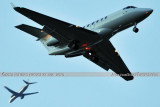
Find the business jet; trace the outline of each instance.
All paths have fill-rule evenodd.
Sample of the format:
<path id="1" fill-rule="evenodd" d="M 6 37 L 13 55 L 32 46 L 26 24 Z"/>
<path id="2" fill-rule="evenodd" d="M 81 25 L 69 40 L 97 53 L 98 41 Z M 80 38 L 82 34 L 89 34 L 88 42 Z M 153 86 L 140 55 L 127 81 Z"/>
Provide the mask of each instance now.
<path id="1" fill-rule="evenodd" d="M 153 9 L 147 8 L 139 8 L 132 6 L 128 6 L 122 9 L 102 18 L 91 23 L 83 27 L 65 22 L 42 14 L 28 9 L 23 7 L 19 7 L 13 6 L 14 10 L 25 16 L 30 19 L 36 22 L 42 26 L 42 28 L 38 28 L 23 24 L 16 26 L 15 27 L 38 38 L 37 41 L 40 41 L 48 51 L 49 56 L 50 55 L 63 55 L 67 58 L 75 57 L 78 56 L 83 55 L 83 56 L 104 69 L 108 71 L 110 69 L 127 81 L 132 80 L 134 78 L 132 74 L 127 67 L 114 47 L 110 41 L 110 38 L 114 36 L 115 34 L 120 32 L 134 25 L 133 30 L 136 34 L 139 30 L 137 27 L 137 23 L 138 24 L 149 16 L 153 11 Z"/>
<path id="2" fill-rule="evenodd" d="M 22 80 L 26 83 L 26 87 L 25 85 L 19 92 L 16 92 L 12 90 L 6 86 L 4 86 L 11 94 L 12 92 L 11 100 L 10 98 L 9 103 L 12 103 L 16 98 L 20 97 L 22 100 L 24 97 L 25 96 L 39 93 L 39 92 L 28 93 L 24 93 L 25 90 L 26 92 L 26 90 L 30 84 L 34 84 L 38 82 L 34 82 L 30 83 L 24 80 Z"/>

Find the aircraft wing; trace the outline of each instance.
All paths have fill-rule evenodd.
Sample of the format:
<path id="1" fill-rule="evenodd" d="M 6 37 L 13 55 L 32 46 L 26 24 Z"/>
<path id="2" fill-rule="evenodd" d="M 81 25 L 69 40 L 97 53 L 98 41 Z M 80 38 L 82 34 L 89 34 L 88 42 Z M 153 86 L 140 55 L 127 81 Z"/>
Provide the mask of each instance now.
<path id="1" fill-rule="evenodd" d="M 118 74 L 123 78 L 128 81 L 128 80 L 132 80 L 133 78 L 132 74 L 131 73 L 121 58 L 113 46 L 109 40 L 105 40 L 103 41 L 99 44 L 96 44 L 98 45 L 92 47 L 92 48 L 96 53 L 96 54 L 99 59 L 98 63 L 95 63 L 106 70 L 110 69 L 109 68 L 113 70 L 116 74 Z M 86 58 L 90 60 L 90 59 L 86 57 Z"/>
<path id="2" fill-rule="evenodd" d="M 82 45 L 87 43 L 90 46 L 94 44 L 93 49 L 95 50 L 100 60 L 100 61 L 96 64 L 107 70 L 108 67 L 118 74 L 131 74 L 130 72 L 123 61 L 115 50 L 115 49 L 110 42 L 111 41 L 104 41 L 100 43 L 97 42 L 101 41 L 102 40 L 101 36 L 97 34 L 97 33 L 69 23 L 62 21 L 59 20 L 42 14 L 22 7 L 14 7 L 14 9 L 18 12 L 34 21 L 43 26 L 43 30 L 47 33 L 51 35 L 55 38 L 60 42 L 65 43 L 63 42 L 68 43 L 73 40 L 79 40 L 80 43 L 78 44 Z M 132 80 L 133 78 L 133 76 L 120 76 L 126 80 Z M 98 43 L 99 44 L 94 45 L 96 43 Z"/>
<path id="3" fill-rule="evenodd" d="M 10 92 L 13 94 L 18 94 L 18 93 L 12 90 L 6 86 L 3 87 L 5 88 Z"/>
<path id="4" fill-rule="evenodd" d="M 29 95 L 40 93 L 38 92 L 34 92 L 32 93 L 26 93 L 22 95 L 26 95 L 24 96 Z"/>
<path id="5" fill-rule="evenodd" d="M 80 45 L 85 43 L 92 44 L 98 41 L 99 40 L 101 40 L 101 37 L 95 32 L 85 29 L 81 27 L 79 27 L 75 25 L 62 21 L 59 20 L 42 14 L 28 9 L 27 8 L 19 7 L 14 7 L 14 9 L 18 12 L 34 21 L 43 26 L 44 26 L 43 30 L 54 37 L 55 38 L 61 42 L 66 42 L 64 43 L 74 40 L 78 40 L 80 41 Z"/>

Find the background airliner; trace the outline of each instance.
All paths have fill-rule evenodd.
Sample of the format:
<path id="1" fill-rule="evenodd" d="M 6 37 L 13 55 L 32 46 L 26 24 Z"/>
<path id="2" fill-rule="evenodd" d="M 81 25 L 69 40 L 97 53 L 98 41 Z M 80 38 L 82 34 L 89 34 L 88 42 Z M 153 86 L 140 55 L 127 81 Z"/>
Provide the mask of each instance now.
<path id="1" fill-rule="evenodd" d="M 38 38 L 37 41 L 41 41 L 42 43 L 48 51 L 49 56 L 50 55 L 63 55 L 67 58 L 74 57 L 82 55 L 99 66 L 108 71 L 110 69 L 121 76 L 123 78 L 128 81 L 133 79 L 133 77 L 131 73 L 110 41 L 110 38 L 117 33 L 130 27 L 134 25 L 133 30 L 136 34 L 139 30 L 137 27 L 137 24 L 142 21 L 150 15 L 153 11 L 153 9 L 147 8 L 138 8 L 134 6 L 128 6 L 120 10 L 102 18 L 91 23 L 83 27 L 79 27 L 79 26 L 62 21 L 25 8 L 21 7 L 17 7 L 13 6 L 14 9 L 18 12 L 34 21 L 43 26 L 43 28 L 41 29 L 27 25 L 23 24 L 17 26 L 15 27 L 34 36 Z"/>
<path id="2" fill-rule="evenodd" d="M 26 83 L 26 87 L 25 85 L 19 92 L 16 92 L 10 89 L 6 86 L 4 86 L 11 94 L 12 92 L 11 100 L 10 98 L 9 103 L 12 103 L 16 98 L 20 97 L 22 99 L 25 97 L 23 96 L 29 95 L 36 94 L 40 92 L 26 93 L 24 93 L 25 90 L 26 92 L 26 90 L 30 84 L 34 84 L 38 82 L 34 82 L 30 83 L 24 80 L 22 80 Z"/>

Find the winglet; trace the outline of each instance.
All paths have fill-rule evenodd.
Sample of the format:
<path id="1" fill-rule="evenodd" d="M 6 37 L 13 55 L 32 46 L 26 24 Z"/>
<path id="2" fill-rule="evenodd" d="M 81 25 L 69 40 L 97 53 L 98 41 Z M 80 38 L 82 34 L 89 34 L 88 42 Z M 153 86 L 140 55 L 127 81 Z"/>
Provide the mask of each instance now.
<path id="1" fill-rule="evenodd" d="M 5 86 L 4 84 L 4 88 L 7 88 L 6 84 Z"/>
<path id="2" fill-rule="evenodd" d="M 11 2 L 12 3 L 10 3 L 13 8 L 17 7 Z"/>

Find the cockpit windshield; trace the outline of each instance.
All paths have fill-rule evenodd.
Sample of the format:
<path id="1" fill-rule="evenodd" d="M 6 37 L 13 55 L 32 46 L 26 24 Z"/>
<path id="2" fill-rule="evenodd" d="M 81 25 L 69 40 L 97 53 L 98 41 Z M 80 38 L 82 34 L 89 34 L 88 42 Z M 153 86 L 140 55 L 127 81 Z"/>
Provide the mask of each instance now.
<path id="1" fill-rule="evenodd" d="M 134 6 L 128 6 L 124 8 L 123 9 L 123 10 L 133 8 L 138 8 Z"/>

